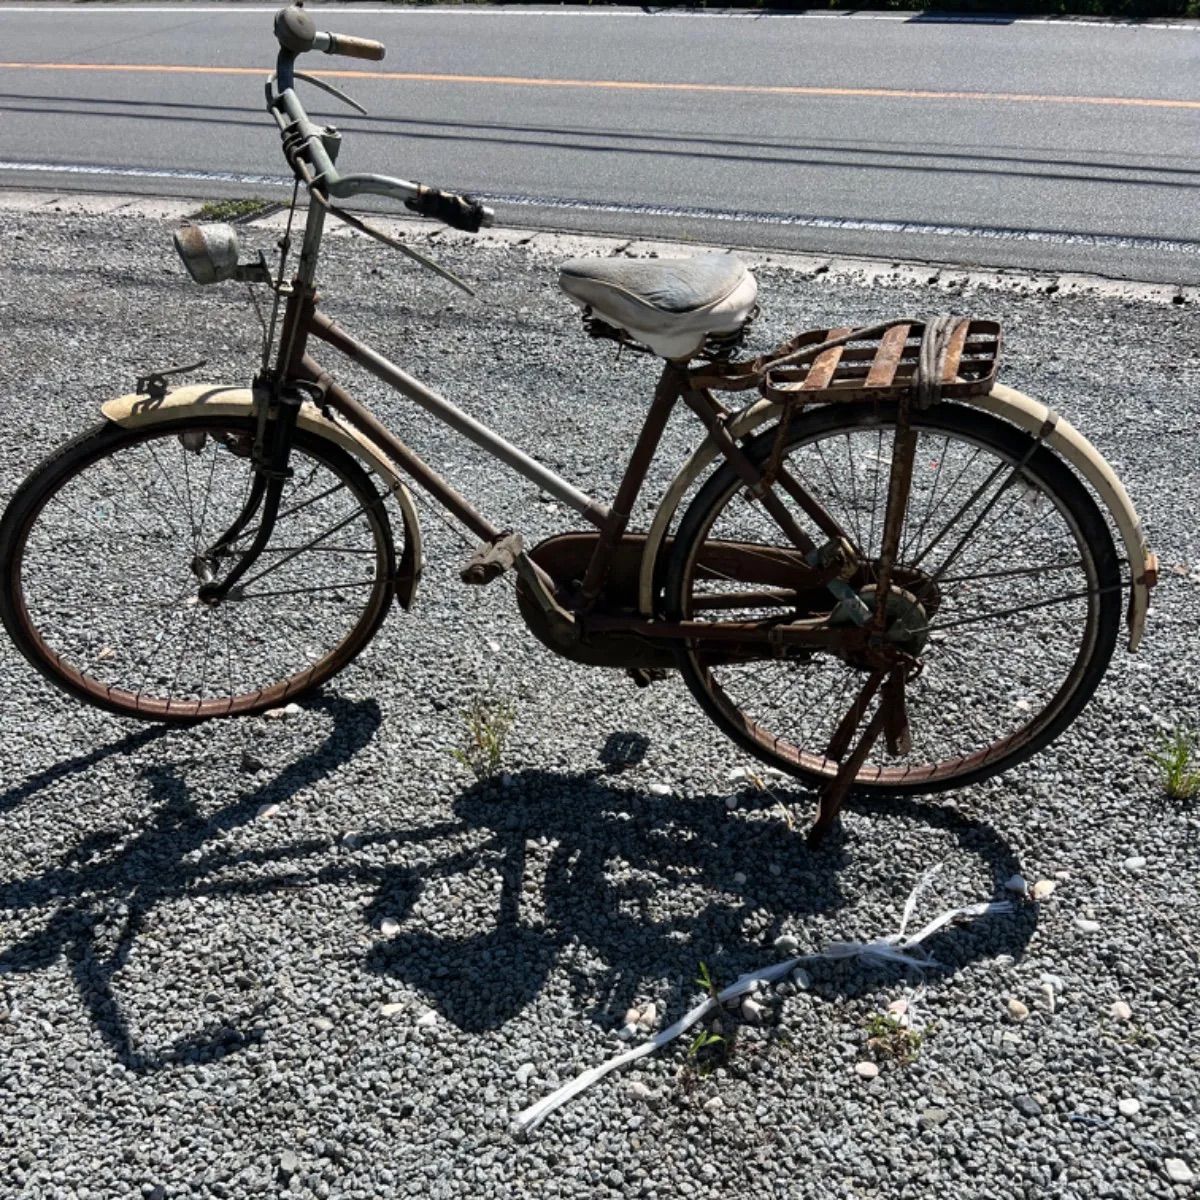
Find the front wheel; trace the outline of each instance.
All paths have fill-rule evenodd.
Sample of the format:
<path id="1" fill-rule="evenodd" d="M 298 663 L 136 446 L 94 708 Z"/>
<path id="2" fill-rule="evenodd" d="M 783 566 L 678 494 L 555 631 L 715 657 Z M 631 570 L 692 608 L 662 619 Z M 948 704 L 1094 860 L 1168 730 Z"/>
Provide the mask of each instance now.
<path id="1" fill-rule="evenodd" d="M 913 417 L 916 446 L 913 480 L 889 604 L 923 669 L 906 688 L 911 749 L 894 756 L 881 737 L 854 779 L 855 790 L 906 795 L 968 784 L 1012 766 L 1044 747 L 1074 719 L 1097 687 L 1114 649 L 1122 609 L 1119 561 L 1105 521 L 1086 489 L 1060 460 L 1016 428 L 970 408 L 945 404 Z M 818 785 L 835 776 L 839 762 L 829 754 L 835 729 L 862 687 L 870 668 L 851 654 L 809 650 L 750 661 L 706 656 L 703 641 L 680 650 L 680 671 L 706 712 L 735 742 L 774 765 Z M 810 588 L 799 612 L 796 588 L 764 592 L 755 564 L 796 555 L 778 525 L 727 464 L 712 476 L 684 513 L 668 568 L 665 597 L 669 617 L 688 620 L 792 620 L 817 617 Z M 794 417 L 785 435 L 782 465 L 831 515 L 861 554 L 863 565 L 851 585 L 873 609 L 873 587 L 881 551 L 896 407 L 828 406 Z M 798 525 L 818 546 L 829 539 L 784 490 L 776 488 Z M 746 452 L 761 470 L 778 445 L 774 428 L 751 440 Z M 714 542 L 737 543 L 748 578 L 736 579 L 737 557 L 704 550 Z M 836 601 L 818 596 L 829 616 Z"/>
<path id="2" fill-rule="evenodd" d="M 255 515 L 227 547 L 215 548 L 242 512 L 256 475 L 250 458 L 256 426 L 252 418 L 184 418 L 129 429 L 110 423 L 97 426 L 52 454 L 18 490 L 0 523 L 0 617 L 16 645 L 34 666 L 59 687 L 104 709 L 139 718 L 181 723 L 258 712 L 298 698 L 331 677 L 362 650 L 385 618 L 392 592 L 396 559 L 384 499 L 351 455 L 325 440 L 298 429 L 274 532 L 262 554 L 223 601 L 211 606 L 200 598 L 202 584 L 225 576 L 244 554 L 258 529 Z"/>

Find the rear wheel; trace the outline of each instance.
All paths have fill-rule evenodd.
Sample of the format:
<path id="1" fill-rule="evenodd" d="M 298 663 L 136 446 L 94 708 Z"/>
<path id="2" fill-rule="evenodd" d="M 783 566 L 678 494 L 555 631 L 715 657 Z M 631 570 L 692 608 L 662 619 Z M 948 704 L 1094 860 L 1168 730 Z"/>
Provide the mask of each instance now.
<path id="1" fill-rule="evenodd" d="M 58 450 L 21 486 L 0 523 L 0 617 L 17 646 L 35 667 L 64 690 L 113 712 L 161 721 L 182 722 L 257 712 L 300 697 L 331 677 L 363 649 L 387 614 L 395 568 L 394 547 L 383 498 L 361 466 L 339 447 L 299 429 L 272 539 L 229 596 L 212 607 L 198 598 L 203 582 L 223 578 L 245 553 L 257 529 L 257 516 L 222 555 L 210 552 L 241 512 L 255 477 L 250 455 L 255 426 L 251 418 L 170 420 L 131 430 L 112 423 L 99 426 Z"/>
<path id="2" fill-rule="evenodd" d="M 962 406 L 943 405 L 913 417 L 917 446 L 911 492 L 888 610 L 924 667 L 906 689 L 912 750 L 893 758 L 881 737 L 854 780 L 857 790 L 917 794 L 962 785 L 1008 768 L 1044 747 L 1074 719 L 1094 691 L 1111 657 L 1120 622 L 1120 567 L 1112 538 L 1095 502 L 1068 468 L 1024 433 L 990 416 Z M 818 784 L 832 778 L 839 764 L 826 753 L 835 729 L 867 679 L 868 665 L 826 650 L 789 651 L 787 657 L 731 662 L 694 642 L 680 652 L 680 671 L 706 712 L 736 742 L 777 767 Z M 749 494 L 730 466 L 712 475 L 684 514 L 667 574 L 665 595 L 669 616 L 690 620 L 790 620 L 815 616 L 812 592 L 762 587 L 765 556 L 796 555 L 775 520 Z M 784 469 L 819 501 L 858 547 L 868 564 L 850 584 L 874 608 L 873 584 L 881 548 L 896 408 L 829 406 L 794 418 L 785 436 Z M 774 428 L 752 440 L 746 452 L 761 467 L 777 445 Z M 820 546 L 828 537 L 778 487 L 798 525 Z M 738 543 L 749 556 L 742 580 L 715 543 Z M 835 600 L 821 595 L 824 615 L 832 612 Z"/>

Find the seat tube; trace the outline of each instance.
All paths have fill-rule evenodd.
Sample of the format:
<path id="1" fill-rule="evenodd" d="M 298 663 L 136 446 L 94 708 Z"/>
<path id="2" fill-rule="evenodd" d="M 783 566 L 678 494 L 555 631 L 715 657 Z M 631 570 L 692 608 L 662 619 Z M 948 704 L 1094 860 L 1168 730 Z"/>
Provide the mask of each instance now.
<path id="1" fill-rule="evenodd" d="M 667 362 L 655 391 L 653 402 L 629 461 L 607 520 L 602 528 L 582 583 L 580 600 L 585 608 L 595 602 L 602 588 L 614 550 L 621 540 L 670 415 L 683 390 L 686 379 L 686 373 L 674 363 Z"/>

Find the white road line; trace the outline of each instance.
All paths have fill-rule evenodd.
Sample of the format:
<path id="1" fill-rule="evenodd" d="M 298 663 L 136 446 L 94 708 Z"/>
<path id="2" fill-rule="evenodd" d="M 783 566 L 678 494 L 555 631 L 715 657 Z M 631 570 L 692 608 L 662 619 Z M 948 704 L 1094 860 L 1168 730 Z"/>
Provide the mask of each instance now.
<path id="1" fill-rule="evenodd" d="M 1067 30 L 1134 30 L 1200 32 L 1200 22 L 1145 23 L 1116 20 L 1074 21 L 1051 17 L 1028 17 L 1010 18 L 951 14 L 929 19 L 919 12 L 824 12 L 806 13 L 636 11 L 592 10 L 570 11 L 496 9 L 472 6 L 451 8 L 366 8 L 362 7 L 329 9 L 330 15 L 408 17 L 435 16 L 475 17 L 552 17 L 562 19 L 676 19 L 759 21 L 877 21 L 920 24 L 925 23 L 1001 26 L 1022 25 L 1049 26 Z M 95 5 L 0 5 L 0 17 L 8 13 L 92 15 L 187 14 L 254 15 L 277 12 L 278 6 L 156 5 Z"/>
<path id="2" fill-rule="evenodd" d="M 713 209 L 681 206 L 599 202 L 559 198 L 485 193 L 479 192 L 479 198 L 497 204 L 632 215 L 658 216 L 679 219 L 745 223 L 802 228 L 862 231 L 1010 241 L 1031 241 L 1056 245 L 1087 245 L 1109 248 L 1157 250 L 1195 255 L 1200 254 L 1200 241 L 1186 241 L 1129 235 L 1078 233 L 984 226 L 966 226 L 860 218 L 842 218 L 812 215 Z"/>
<path id="3" fill-rule="evenodd" d="M 475 191 L 477 198 L 490 203 L 526 208 L 799 228 L 856 231 L 998 241 L 1036 242 L 1041 244 L 1155 251 L 1200 256 L 1200 242 L 1155 237 L 948 224 L 749 211 L 632 203 L 614 203 L 582 199 Z M 0 161 L 0 172 L 229 183 L 284 188 L 293 186 L 289 177 L 220 171 L 205 172 L 171 168 L 146 168 L 67 163 Z"/>
<path id="4" fill-rule="evenodd" d="M 223 182 L 288 187 L 292 186 L 292 180 L 288 177 L 216 171 L 202 172 L 170 168 L 145 168 L 104 165 L 36 162 L 15 162 L 0 160 L 0 171 L 4 171 L 110 177 L 117 178 L 176 179 L 206 182 Z"/>

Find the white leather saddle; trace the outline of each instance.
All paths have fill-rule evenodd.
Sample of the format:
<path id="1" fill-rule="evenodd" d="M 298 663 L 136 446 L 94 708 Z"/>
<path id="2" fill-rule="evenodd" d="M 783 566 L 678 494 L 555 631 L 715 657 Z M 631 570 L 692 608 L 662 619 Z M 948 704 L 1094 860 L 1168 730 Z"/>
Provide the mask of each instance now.
<path id="1" fill-rule="evenodd" d="M 620 328 L 664 358 L 688 360 L 698 352 L 708 335 L 739 331 L 754 309 L 758 283 L 744 265 L 731 254 L 709 254 L 690 258 L 639 260 L 612 258 L 571 259 L 560 266 L 559 284 L 572 301 L 593 311 L 602 321 Z"/>

